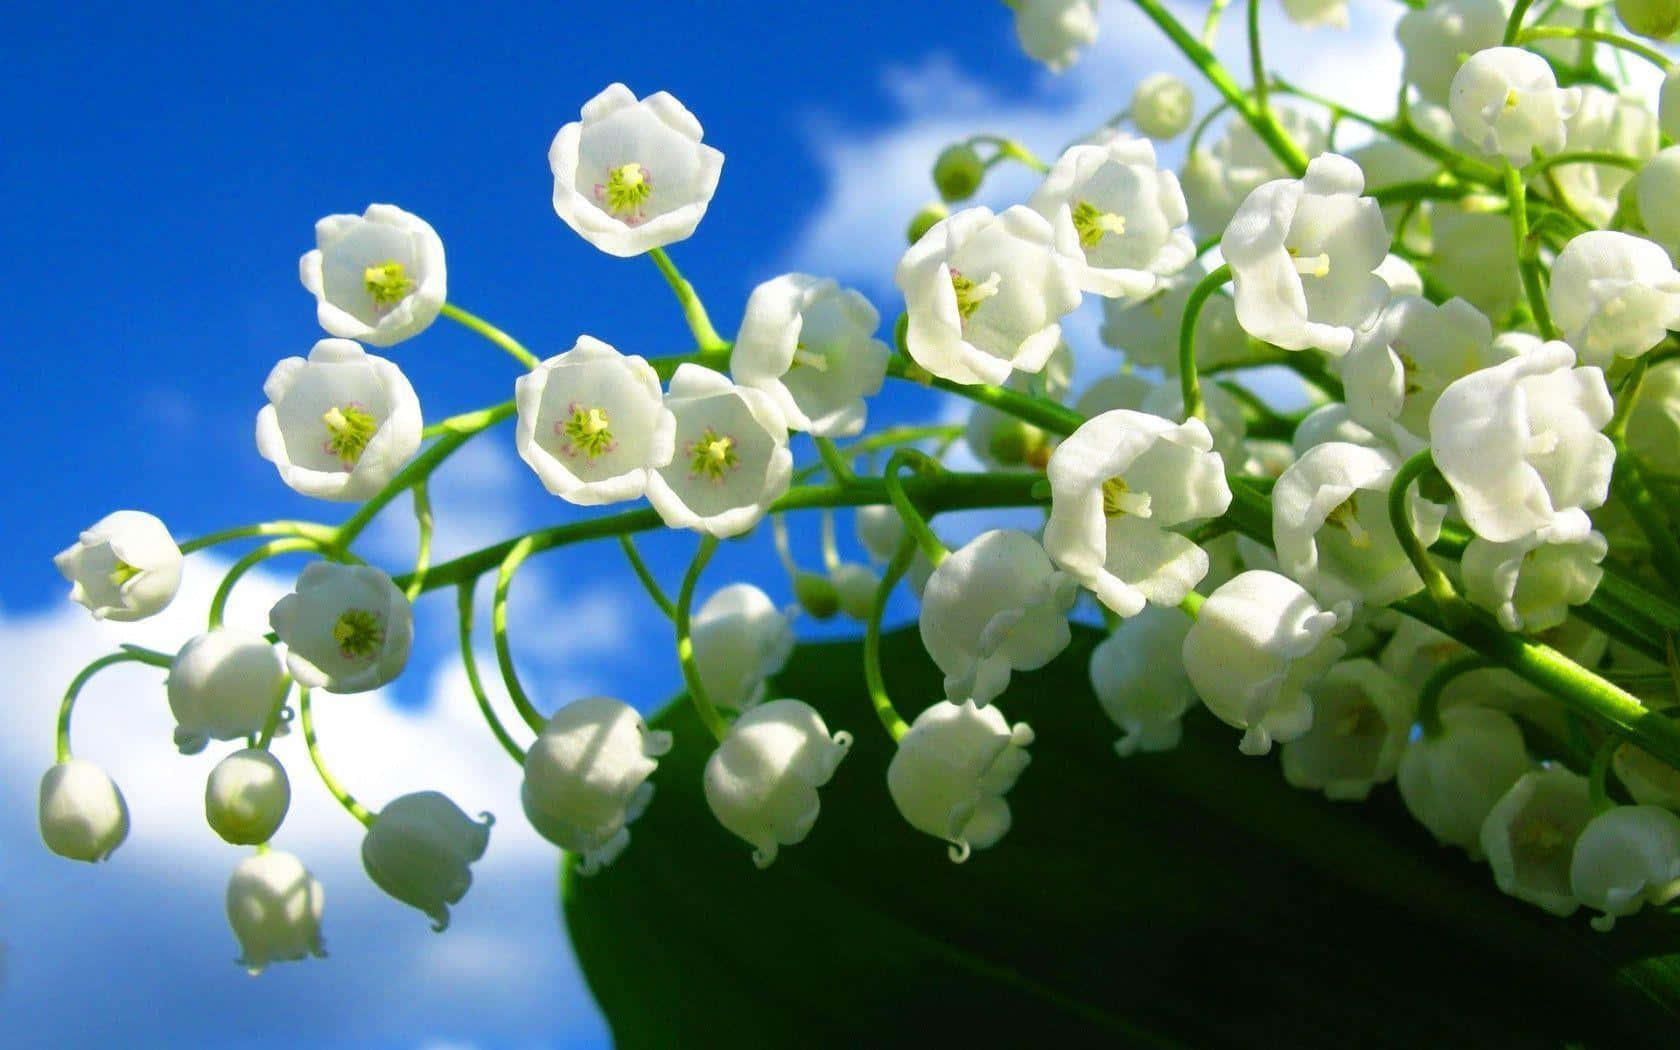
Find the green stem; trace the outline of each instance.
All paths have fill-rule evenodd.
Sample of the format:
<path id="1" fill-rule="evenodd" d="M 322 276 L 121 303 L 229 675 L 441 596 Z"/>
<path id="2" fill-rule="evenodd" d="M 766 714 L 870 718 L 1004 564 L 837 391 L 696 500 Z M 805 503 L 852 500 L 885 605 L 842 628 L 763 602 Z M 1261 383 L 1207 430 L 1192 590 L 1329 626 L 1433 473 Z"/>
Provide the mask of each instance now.
<path id="1" fill-rule="evenodd" d="M 1247 39 L 1252 81 L 1252 95 L 1255 107 L 1271 119 L 1268 101 L 1268 89 L 1261 47 L 1260 14 L 1260 0 L 1249 0 L 1247 7 Z"/>
<path id="2" fill-rule="evenodd" d="M 701 722 L 720 744 L 727 736 L 728 726 L 709 697 L 700 676 L 694 654 L 691 632 L 691 612 L 694 594 L 701 573 L 719 546 L 716 536 L 706 535 L 702 539 L 682 583 L 676 605 L 675 626 L 677 650 L 682 676 L 691 702 Z"/>
<path id="3" fill-rule="evenodd" d="M 1082 415 L 1067 407 L 1049 400 L 990 384 L 961 384 L 930 375 L 916 365 L 896 356 L 889 361 L 887 374 L 895 378 L 913 381 L 957 394 L 975 402 L 988 405 L 1058 435 L 1066 436 L 1085 421 Z"/>
<path id="4" fill-rule="evenodd" d="M 484 320 L 448 302 L 441 307 L 441 315 L 450 319 L 475 332 L 506 352 L 527 369 L 533 369 L 540 363 L 538 358 L 510 335 Z"/>
<path id="5" fill-rule="evenodd" d="M 527 536 L 514 542 L 500 562 L 492 607 L 492 631 L 499 668 L 511 699 L 521 717 L 532 730 L 540 733 L 547 721 L 531 702 L 519 681 L 513 661 L 507 627 L 507 607 L 508 593 L 514 574 L 534 549 L 533 537 Z"/>
<path id="6" fill-rule="evenodd" d="M 880 635 L 884 611 L 893 590 L 908 569 L 914 557 L 917 544 L 907 535 L 899 544 L 878 585 L 867 623 L 863 646 L 863 661 L 866 684 L 873 706 L 882 725 L 894 741 L 901 740 L 910 728 L 894 706 L 885 686 L 880 657 Z"/>
<path id="7" fill-rule="evenodd" d="M 1445 616 L 1452 617 L 1463 603 L 1444 573 L 1429 555 L 1413 528 L 1410 517 L 1408 495 L 1412 484 L 1435 467 L 1430 451 L 1423 449 L 1406 460 L 1393 479 L 1387 497 L 1388 516 L 1392 528 L 1404 551 L 1416 570 L 1430 598 Z"/>
<path id="8" fill-rule="evenodd" d="M 1530 174 L 1540 174 L 1559 166 L 1581 163 L 1598 164 L 1617 167 L 1636 173 L 1643 167 L 1645 162 L 1637 158 L 1618 153 L 1598 151 L 1575 151 L 1561 153 L 1537 159 L 1526 166 L 1525 170 Z"/>
<path id="9" fill-rule="evenodd" d="M 405 593 L 411 603 L 423 590 L 425 576 L 430 564 L 434 527 L 434 520 L 429 499 L 428 484 L 424 479 L 415 485 L 412 491 L 414 512 L 416 517 L 418 534 L 416 563 Z"/>
<path id="10" fill-rule="evenodd" d="M 950 552 L 929 526 L 927 520 L 917 509 L 906 493 L 898 474 L 901 467 L 910 466 L 920 472 L 940 469 L 935 461 L 918 450 L 902 448 L 893 453 L 886 465 L 882 479 L 891 502 L 904 524 L 908 534 L 922 550 L 932 565 L 937 567 Z"/>
<path id="11" fill-rule="evenodd" d="M 703 351 L 718 351 L 727 349 L 728 345 L 714 329 L 704 306 L 691 284 L 683 276 L 663 248 L 654 248 L 647 253 L 672 290 L 683 312 L 686 323 L 698 347 Z"/>
<path id="12" fill-rule="evenodd" d="M 308 688 L 299 688 L 299 708 L 302 732 L 309 757 L 323 785 L 350 815 L 365 827 L 371 828 L 375 818 L 373 814 L 349 794 L 327 768 L 320 754 L 312 717 L 311 692 Z"/>
<path id="13" fill-rule="evenodd" d="M 1274 89 L 1322 106 L 1333 115 L 1362 124 L 1440 163 L 1456 176 L 1492 186 L 1500 185 L 1500 171 L 1486 163 L 1467 156 L 1423 134 L 1409 124 L 1384 120 L 1350 108 L 1334 100 L 1302 89 L 1279 78 L 1274 78 Z"/>
<path id="14" fill-rule="evenodd" d="M 1195 356 L 1195 329 L 1201 311 L 1208 298 L 1233 279 L 1233 273 L 1229 265 L 1223 265 L 1200 280 L 1189 294 L 1180 324 L 1178 341 L 1180 378 L 1184 415 L 1186 419 L 1195 418 L 1206 421 L 1206 411 L 1201 392 Z"/>
<path id="15" fill-rule="evenodd" d="M 291 538 L 271 541 L 250 551 L 233 563 L 219 584 L 211 599 L 208 614 L 208 630 L 216 630 L 222 627 L 226 605 L 235 585 L 242 576 L 262 562 L 283 554 L 302 551 L 324 551 L 326 547 L 312 539 Z"/>
<path id="16" fill-rule="evenodd" d="M 1680 545 L 1672 526 L 1647 485 L 1640 467 L 1623 440 L 1617 440 L 1612 482 L 1614 492 L 1633 517 L 1650 542 L 1652 561 L 1661 576 L 1672 583 L 1680 581 Z"/>
<path id="17" fill-rule="evenodd" d="M 813 442 L 822 461 L 835 481 L 839 483 L 848 483 L 855 480 L 855 474 L 842 456 L 832 439 L 824 437 L 814 437 Z"/>
<path id="18" fill-rule="evenodd" d="M 259 736 L 253 746 L 255 749 L 267 751 L 282 719 L 286 701 L 294 681 L 289 674 L 283 674 L 277 689 L 275 698 L 260 730 Z"/>
<path id="19" fill-rule="evenodd" d="M 1192 589 L 1186 595 L 1178 607 L 1183 611 L 1193 620 L 1198 618 L 1207 597 Z"/>
<path id="20" fill-rule="evenodd" d="M 482 716 L 496 740 L 517 764 L 523 766 L 526 754 L 515 742 L 494 710 L 481 679 L 472 643 L 476 582 L 475 578 L 459 584 L 457 590 L 458 634 L 461 657 L 469 685 Z"/>
<path id="21" fill-rule="evenodd" d="M 1659 51 L 1617 34 L 1581 27 L 1559 26 L 1535 26 L 1522 31 L 1518 40 L 1524 44 L 1547 39 L 1573 39 L 1602 43 L 1642 58 L 1656 66 L 1658 70 L 1666 74 L 1674 68 L 1673 61 Z"/>
<path id="22" fill-rule="evenodd" d="M 1515 0 L 1507 21 L 1506 27 L 1502 37 L 1502 46 L 1516 46 L 1522 27 L 1522 22 L 1528 10 L 1532 6 L 1533 0 Z"/>
<path id="23" fill-rule="evenodd" d="M 1614 804 L 1608 795 L 1607 782 L 1615 752 L 1623 743 L 1619 738 L 1611 737 L 1602 742 L 1593 755 L 1588 774 L 1589 805 L 1595 814 L 1610 809 Z"/>
<path id="24" fill-rule="evenodd" d="M 269 522 L 223 530 L 185 541 L 178 546 L 182 554 L 187 555 L 212 546 L 238 539 L 262 536 L 283 536 L 310 539 L 322 544 L 332 544 L 336 532 L 332 527 L 310 522 L 285 520 Z"/>
<path id="25" fill-rule="evenodd" d="M 630 534 L 619 534 L 618 539 L 621 547 L 634 573 L 652 600 L 668 620 L 674 620 L 676 608 L 661 587 L 640 554 Z"/>
<path id="26" fill-rule="evenodd" d="M 1523 286 L 1536 326 L 1542 338 L 1549 340 L 1557 338 L 1541 278 L 1540 267 L 1534 246 L 1529 236 L 1526 202 L 1526 185 L 1520 171 L 1507 160 L 1504 172 L 1504 180 L 1511 222 L 1513 242 Z"/>
<path id="27" fill-rule="evenodd" d="M 98 658 L 81 670 L 71 681 L 62 699 L 56 724 L 55 741 L 56 763 L 63 763 L 73 757 L 71 746 L 70 727 L 73 709 L 81 691 L 89 680 L 101 670 L 119 663 L 128 662 L 149 662 L 138 654 L 127 650 Z"/>
<path id="28" fill-rule="evenodd" d="M 1444 731 L 1440 713 L 1440 700 L 1447 685 L 1455 679 L 1469 672 L 1493 666 L 1487 658 L 1478 653 L 1459 656 L 1444 663 L 1428 676 L 1419 690 L 1418 723 L 1427 737 L 1438 738 Z"/>
<path id="29" fill-rule="evenodd" d="M 1216 38 L 1219 21 L 1225 9 L 1229 5 L 1229 0 L 1211 0 L 1208 13 L 1204 21 L 1201 33 L 1199 38 L 1204 47 L 1211 49 Z"/>

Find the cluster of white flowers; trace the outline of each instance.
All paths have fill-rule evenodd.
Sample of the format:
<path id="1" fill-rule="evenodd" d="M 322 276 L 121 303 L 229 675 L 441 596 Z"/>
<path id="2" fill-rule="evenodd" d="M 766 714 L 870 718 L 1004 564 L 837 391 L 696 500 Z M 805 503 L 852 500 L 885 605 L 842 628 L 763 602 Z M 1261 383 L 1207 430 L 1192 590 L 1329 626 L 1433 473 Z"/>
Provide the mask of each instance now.
<path id="1" fill-rule="evenodd" d="M 893 276 L 904 302 L 893 348 L 880 338 L 881 314 L 862 294 L 821 276 L 787 272 L 753 288 L 733 342 L 724 342 L 662 248 L 694 234 L 715 193 L 724 158 L 677 99 L 609 85 L 555 136 L 550 152 L 556 215 L 607 255 L 651 254 L 684 309 L 695 352 L 651 361 L 586 334 L 544 361 L 446 301 L 443 244 L 430 224 L 390 204 L 322 219 L 299 271 L 329 337 L 272 367 L 256 426 L 257 450 L 299 494 L 371 506 L 341 527 L 281 522 L 223 538 L 281 534 L 234 569 L 212 606 L 209 629 L 169 654 L 116 654 L 168 667 L 167 695 L 181 752 L 242 739 L 207 778 L 205 819 L 226 842 L 261 848 L 233 871 L 226 908 L 249 969 L 321 952 L 322 889 L 296 856 L 267 849 L 288 813 L 291 784 L 268 744 L 290 721 L 293 688 L 313 754 L 307 692 L 364 693 L 393 682 L 409 662 L 424 571 L 394 578 L 349 550 L 367 515 L 418 484 L 465 438 L 514 415 L 514 446 L 547 491 L 580 508 L 646 499 L 652 507 L 603 522 L 676 629 L 676 661 L 712 745 L 697 789 L 761 868 L 810 835 L 853 736 L 804 700 L 779 695 L 797 609 L 866 621 L 873 641 L 894 582 L 907 571 L 920 602 L 919 636 L 944 690 L 906 721 L 874 674 L 868 691 L 895 745 L 885 785 L 908 826 L 946 842 L 954 862 L 1001 842 L 1034 732 L 996 707 L 1035 698 L 1010 686 L 1068 651 L 1082 609 L 1109 626 L 1088 657 L 1091 689 L 1120 732 L 1117 756 L 1174 750 L 1198 701 L 1254 756 L 1279 746 L 1284 780 L 1335 800 L 1360 801 L 1389 782 L 1433 838 L 1488 864 L 1500 889 L 1561 917 L 1588 905 L 1599 927 L 1680 892 L 1680 736 L 1641 711 L 1680 701 L 1671 687 L 1637 698 L 1594 672 L 1660 672 L 1680 573 L 1680 271 L 1675 270 L 1680 153 L 1656 145 L 1680 130 L 1680 76 L 1665 81 L 1661 106 L 1587 83 L 1584 70 L 1511 36 L 1500 0 L 1440 0 L 1400 18 L 1405 107 L 1360 149 L 1329 151 L 1328 128 L 1306 112 L 1247 97 L 1210 146 L 1191 144 L 1179 173 L 1163 165 L 1156 146 L 1190 126 L 1195 96 L 1165 73 L 1141 81 L 1125 115 L 1141 137 L 1106 126 L 1044 164 L 1013 142 L 983 161 L 971 139 L 940 154 L 933 178 L 946 201 L 967 199 L 999 159 L 1028 160 L 1044 177 L 1024 202 L 920 218 Z M 535 738 L 523 752 L 522 808 L 529 822 L 591 876 L 615 861 L 652 798 L 659 758 L 681 743 L 618 698 L 579 698 L 544 716 L 524 698 L 502 650 L 510 692 Z M 917 508 L 935 507 L 951 476 L 912 438 L 857 439 L 887 375 L 956 388 L 979 403 L 961 436 L 990 471 L 955 483 L 1045 510 L 1042 530 L 990 529 L 948 552 Z M 425 790 L 370 811 L 327 784 L 367 829 L 362 861 L 376 885 L 446 927 L 488 845 L 490 823 Z M 151 514 L 119 510 L 54 559 L 93 617 L 126 622 L 158 613 L 176 594 L 184 550 Z M 526 364 L 509 405 L 425 430 L 416 392 L 395 362 L 365 352 L 416 336 L 443 315 L 485 334 Z M 124 796 L 98 766 L 70 753 L 67 708 L 39 800 L 43 840 L 66 858 L 103 860 L 129 831 Z M 780 517 L 772 519 L 797 605 L 783 607 L 753 583 L 729 582 L 690 615 L 696 579 L 719 539 L 751 533 L 779 504 L 822 509 L 826 576 L 797 568 Z M 1096 37 L 1096 0 L 1009 0 L 1026 53 L 1060 70 Z M 297 548 L 318 554 L 269 614 L 270 638 L 221 628 L 226 591 L 250 563 Z M 654 519 L 700 534 L 700 552 L 673 604 L 628 539 Z M 1089 295 L 1099 297 L 1117 367 L 1075 390 L 1063 323 Z M 1249 367 L 1280 362 L 1315 388 L 1308 411 L 1273 406 L 1240 380 Z M 790 493 L 797 432 L 808 434 L 830 483 Z M 1345 26 L 1341 0 L 1283 0 L 1302 28 Z M 858 539 L 875 568 L 839 557 L 831 511 L 855 505 Z M 472 561 L 509 573 L 528 548 L 514 542 Z M 1635 33 L 1674 27 L 1644 10 L 1622 18 Z M 881 450 L 894 450 L 881 478 L 853 473 Z M 915 499 L 898 468 L 918 466 Z"/>

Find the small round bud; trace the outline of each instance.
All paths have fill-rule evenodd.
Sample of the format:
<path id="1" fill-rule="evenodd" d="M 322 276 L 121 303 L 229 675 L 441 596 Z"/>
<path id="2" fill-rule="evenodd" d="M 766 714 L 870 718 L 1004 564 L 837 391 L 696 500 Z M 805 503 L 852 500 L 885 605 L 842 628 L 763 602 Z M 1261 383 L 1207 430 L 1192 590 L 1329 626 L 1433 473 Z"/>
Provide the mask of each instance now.
<path id="1" fill-rule="evenodd" d="M 839 564 L 831 573 L 829 579 L 835 590 L 840 610 L 853 619 L 860 621 L 867 621 L 873 609 L 876 590 L 879 585 L 879 577 L 867 566 L 853 562 Z"/>
<path id="2" fill-rule="evenodd" d="M 949 211 L 943 203 L 935 201 L 924 205 L 912 218 L 907 228 L 907 241 L 911 244 L 915 243 L 933 226 L 949 216 Z"/>
<path id="3" fill-rule="evenodd" d="M 1673 35 L 1680 26 L 1680 0 L 1616 0 L 1615 7 L 1618 16 L 1626 27 L 1635 34 L 1662 41 Z"/>
<path id="4" fill-rule="evenodd" d="M 234 845 L 256 845 L 268 841 L 279 827 L 289 809 L 290 795 L 289 780 L 280 762 L 266 750 L 242 749 L 229 755 L 216 765 L 207 779 L 205 794 L 205 814 L 210 827 L 224 840 Z"/>
<path id="5" fill-rule="evenodd" d="M 238 962 L 255 976 L 273 962 L 302 960 L 310 955 L 325 957 L 320 928 L 324 905 L 324 890 L 296 856 L 286 852 L 270 851 L 246 858 L 237 865 L 229 881 L 226 896 L 226 913 L 242 949 Z"/>
<path id="6" fill-rule="evenodd" d="M 828 577 L 812 572 L 800 572 L 792 579 L 796 599 L 805 611 L 818 620 L 825 620 L 835 615 L 840 609 L 840 597 L 835 586 Z"/>
<path id="7" fill-rule="evenodd" d="M 126 838 L 129 822 L 125 800 L 116 785 L 100 767 L 87 760 L 73 758 L 50 767 L 42 778 L 39 791 L 39 822 L 42 839 L 51 851 L 65 858 L 92 862 L 106 859 Z"/>
<path id="8" fill-rule="evenodd" d="M 977 191 L 982 181 L 985 168 L 976 151 L 967 143 L 957 143 L 950 146 L 941 152 L 935 162 L 933 170 L 933 180 L 943 200 L 947 203 L 969 199 Z"/>
<path id="9" fill-rule="evenodd" d="M 1026 465 L 1034 459 L 1038 458 L 1040 467 L 1045 459 L 1034 455 L 1048 445 L 1045 433 L 1035 426 L 1015 419 L 1007 419 L 995 426 L 986 445 L 986 454 L 1000 466 L 1011 467 Z"/>
<path id="10" fill-rule="evenodd" d="M 1193 97 L 1189 86 L 1179 78 L 1169 73 L 1157 73 L 1143 79 L 1134 93 L 1131 107 L 1133 123 L 1146 135 L 1156 139 L 1171 139 L 1185 131 L 1193 115 Z"/>

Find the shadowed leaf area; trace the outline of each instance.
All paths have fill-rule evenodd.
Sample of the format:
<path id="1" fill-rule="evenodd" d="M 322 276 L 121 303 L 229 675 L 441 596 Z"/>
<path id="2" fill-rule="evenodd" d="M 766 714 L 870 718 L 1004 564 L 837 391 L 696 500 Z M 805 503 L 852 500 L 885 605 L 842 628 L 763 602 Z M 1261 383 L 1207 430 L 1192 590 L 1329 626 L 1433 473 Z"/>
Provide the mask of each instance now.
<path id="1" fill-rule="evenodd" d="M 869 709 L 856 642 L 802 645 L 769 695 L 802 698 L 858 740 L 822 795 L 822 814 L 810 836 L 762 872 L 706 809 L 700 775 L 712 743 L 683 700 L 654 719 L 678 737 L 653 778 L 658 790 L 627 851 L 599 876 L 564 878 L 564 915 L 588 981 L 621 1048 L 969 1045 L 1260 1047 L 1674 1047 L 1680 1037 L 1680 911 L 1641 913 L 1605 936 L 1589 930 L 1584 913 L 1561 921 L 1498 892 L 1487 869 L 1435 844 L 1405 813 L 1391 784 L 1363 804 L 1335 803 L 1285 785 L 1275 759 L 1240 756 L 1236 731 L 1195 710 L 1178 751 L 1121 760 L 1085 673 L 1098 633 L 1077 629 L 1073 646 L 1046 669 L 1017 676 L 998 703 L 1009 718 L 1034 727 L 1033 761 L 1009 796 L 1015 826 L 998 845 L 954 866 L 943 843 L 913 830 L 900 818 L 884 786 L 892 745 Z M 907 717 L 940 698 L 940 677 L 909 628 L 883 640 L 887 685 Z"/>

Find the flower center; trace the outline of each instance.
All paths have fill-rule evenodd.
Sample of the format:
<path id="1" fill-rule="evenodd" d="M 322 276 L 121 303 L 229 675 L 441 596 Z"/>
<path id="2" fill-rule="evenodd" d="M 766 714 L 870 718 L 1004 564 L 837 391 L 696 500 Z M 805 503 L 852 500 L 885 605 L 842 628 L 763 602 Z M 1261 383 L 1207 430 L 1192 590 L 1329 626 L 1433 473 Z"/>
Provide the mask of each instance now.
<path id="1" fill-rule="evenodd" d="M 1368 530 L 1363 527 L 1358 519 L 1357 494 L 1350 496 L 1328 513 L 1325 524 L 1341 529 L 1347 533 L 1350 545 L 1359 550 L 1368 549 L 1372 544 L 1372 538 Z"/>
<path id="2" fill-rule="evenodd" d="M 1537 852 L 1554 852 L 1568 843 L 1569 837 L 1557 823 L 1542 816 L 1536 816 L 1524 822 L 1515 830 L 1513 837 L 1518 843 Z"/>
<path id="3" fill-rule="evenodd" d="M 733 437 L 717 435 L 714 430 L 708 427 L 700 438 L 690 446 L 691 459 L 690 472 L 696 476 L 705 476 L 715 481 L 721 480 L 728 471 L 734 469 L 740 461 Z"/>
<path id="4" fill-rule="evenodd" d="M 1001 282 L 1001 276 L 994 272 L 983 282 L 977 284 L 953 268 L 950 272 L 952 285 L 956 299 L 959 318 L 964 326 L 985 300 L 998 294 L 998 287 Z"/>
<path id="5" fill-rule="evenodd" d="M 820 353 L 809 349 L 802 343 L 797 343 L 792 363 L 796 366 L 804 366 L 820 373 L 826 374 L 829 370 L 829 363 L 827 357 Z"/>
<path id="6" fill-rule="evenodd" d="M 1299 275 L 1320 278 L 1328 276 L 1331 266 L 1328 252 L 1310 256 L 1300 256 L 1297 249 L 1291 247 L 1287 249 L 1296 270 Z"/>
<path id="7" fill-rule="evenodd" d="M 370 659 L 383 647 L 384 635 L 378 616 L 367 610 L 352 608 L 343 612 L 335 623 L 332 632 L 333 638 L 343 656 L 354 659 Z"/>
<path id="8" fill-rule="evenodd" d="M 1508 110 L 1516 108 L 1520 103 L 1520 99 L 1518 91 L 1513 88 L 1508 90 L 1503 102 L 1504 108 Z"/>
<path id="9" fill-rule="evenodd" d="M 1381 726 L 1375 707 L 1369 704 L 1358 704 L 1345 711 L 1335 724 L 1334 733 L 1339 737 L 1366 736 Z"/>
<path id="10" fill-rule="evenodd" d="M 359 460 L 377 429 L 376 419 L 358 401 L 342 406 L 334 406 L 321 416 L 329 435 L 324 445 L 325 451 L 341 460 L 345 469 L 352 469 Z"/>
<path id="11" fill-rule="evenodd" d="M 615 444 L 607 413 L 600 407 L 585 407 L 574 402 L 570 407 L 571 415 L 565 422 L 556 424 L 555 428 L 570 444 L 573 454 L 580 451 L 591 461 L 613 449 Z"/>
<path id="12" fill-rule="evenodd" d="M 1107 233 L 1123 235 L 1126 227 L 1124 217 L 1115 213 L 1102 211 L 1088 201 L 1080 201 L 1073 210 L 1072 219 L 1082 248 L 1087 252 L 1097 247 Z"/>
<path id="13" fill-rule="evenodd" d="M 1151 514 L 1151 498 L 1148 493 L 1132 491 L 1122 477 L 1116 476 L 1103 482 L 1101 488 L 1104 515 L 1108 517 L 1116 517 L 1129 514 L 1142 518 L 1149 518 Z"/>
<path id="14" fill-rule="evenodd" d="M 1423 391 L 1423 387 L 1416 379 L 1419 366 L 1414 358 L 1405 353 L 1395 351 L 1402 367 L 1404 387 L 1403 392 L 1404 397 L 1410 397 Z"/>
<path id="15" fill-rule="evenodd" d="M 135 577 L 140 574 L 142 570 L 119 559 L 108 576 L 110 584 L 119 590 Z"/>
<path id="16" fill-rule="evenodd" d="M 646 219 L 641 209 L 654 191 L 649 174 L 639 163 L 630 162 L 609 170 L 605 184 L 595 186 L 596 199 L 603 203 L 609 213 L 630 225 L 634 225 Z"/>
<path id="17" fill-rule="evenodd" d="M 364 268 L 364 286 L 378 308 L 387 311 L 410 294 L 414 288 L 414 281 L 407 275 L 405 265 L 395 260 L 388 260 Z"/>

